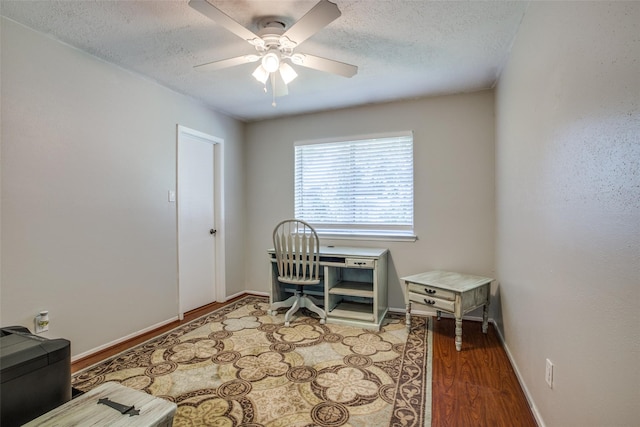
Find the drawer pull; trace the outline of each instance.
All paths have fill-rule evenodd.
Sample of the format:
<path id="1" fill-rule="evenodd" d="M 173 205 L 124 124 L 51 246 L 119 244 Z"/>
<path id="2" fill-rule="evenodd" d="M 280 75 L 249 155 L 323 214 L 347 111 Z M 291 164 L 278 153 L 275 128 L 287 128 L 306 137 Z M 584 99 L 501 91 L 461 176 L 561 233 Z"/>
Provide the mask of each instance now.
<path id="1" fill-rule="evenodd" d="M 424 299 L 425 304 L 432 305 L 436 304 L 436 301 L 432 300 Z"/>
<path id="2" fill-rule="evenodd" d="M 431 295 L 436 294 L 437 291 L 432 289 L 424 289 L 425 293 Z"/>

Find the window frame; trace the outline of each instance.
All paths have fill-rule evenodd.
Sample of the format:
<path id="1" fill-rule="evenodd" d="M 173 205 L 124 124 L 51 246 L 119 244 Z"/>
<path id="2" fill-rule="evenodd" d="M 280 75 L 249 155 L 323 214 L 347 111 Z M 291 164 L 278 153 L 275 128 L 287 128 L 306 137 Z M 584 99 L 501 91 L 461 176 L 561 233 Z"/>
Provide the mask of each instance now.
<path id="1" fill-rule="evenodd" d="M 415 231 L 415 179 L 414 156 L 414 136 L 413 131 L 394 132 L 331 138 L 295 141 L 294 146 L 294 215 L 310 223 L 321 237 L 331 239 L 372 240 L 411 241 L 418 240 Z M 410 155 L 411 159 L 410 176 L 411 187 L 410 196 L 410 208 L 411 224 L 396 225 L 386 224 L 376 227 L 375 224 L 342 224 L 334 223 L 329 226 L 324 223 L 320 223 L 311 218 L 302 216 L 298 210 L 299 187 L 300 189 L 298 165 L 299 160 L 298 147 L 323 144 L 355 144 L 368 141 L 375 145 L 375 140 L 404 139 L 410 137 Z"/>

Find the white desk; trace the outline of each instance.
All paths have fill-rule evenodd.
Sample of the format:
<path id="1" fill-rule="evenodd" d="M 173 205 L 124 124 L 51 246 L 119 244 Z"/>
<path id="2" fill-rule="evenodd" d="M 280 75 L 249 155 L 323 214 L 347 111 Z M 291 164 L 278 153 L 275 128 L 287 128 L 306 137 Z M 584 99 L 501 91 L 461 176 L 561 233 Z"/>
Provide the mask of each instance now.
<path id="1" fill-rule="evenodd" d="M 314 294 L 323 301 L 328 323 L 347 324 L 367 328 L 379 329 L 388 310 L 387 287 L 387 258 L 388 250 L 383 248 L 363 248 L 335 246 L 320 246 L 320 259 L 322 279 L 321 284 L 317 286 L 305 286 L 305 293 Z M 275 250 L 271 248 L 268 252 L 270 262 L 271 282 L 270 303 L 285 300 L 292 292 L 294 287 L 284 285 L 278 282 L 277 266 L 275 264 Z"/>
<path id="2" fill-rule="evenodd" d="M 483 305 L 483 321 L 482 330 L 486 335 L 488 327 L 488 310 L 490 291 L 490 285 L 493 279 L 484 277 L 444 271 L 430 271 L 402 278 L 405 283 L 406 327 L 410 328 L 411 306 L 412 302 L 434 307 L 437 311 L 439 320 L 441 311 L 454 314 L 455 318 L 455 343 L 457 352 L 461 350 L 462 340 L 462 315 Z"/>

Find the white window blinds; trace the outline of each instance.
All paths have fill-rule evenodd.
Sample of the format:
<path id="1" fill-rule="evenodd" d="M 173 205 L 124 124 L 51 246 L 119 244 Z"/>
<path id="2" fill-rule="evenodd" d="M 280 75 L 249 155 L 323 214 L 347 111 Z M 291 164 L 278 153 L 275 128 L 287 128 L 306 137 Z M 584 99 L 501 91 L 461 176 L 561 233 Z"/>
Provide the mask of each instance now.
<path id="1" fill-rule="evenodd" d="M 399 134 L 373 136 L 340 141 L 322 142 L 300 142 L 295 145 L 295 217 L 311 223 L 318 232 L 325 235 L 348 236 L 413 236 L 413 132 L 404 132 Z"/>

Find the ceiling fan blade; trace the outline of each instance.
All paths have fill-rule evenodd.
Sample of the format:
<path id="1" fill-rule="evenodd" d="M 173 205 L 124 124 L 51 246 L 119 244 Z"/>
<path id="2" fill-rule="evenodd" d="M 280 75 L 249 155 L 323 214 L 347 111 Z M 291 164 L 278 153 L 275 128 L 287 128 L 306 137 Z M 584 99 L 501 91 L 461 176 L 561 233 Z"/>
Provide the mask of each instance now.
<path id="1" fill-rule="evenodd" d="M 294 64 L 306 67 L 347 77 L 352 77 L 357 73 L 358 67 L 353 65 L 308 54 L 295 54 L 291 59 Z"/>
<path id="2" fill-rule="evenodd" d="M 188 4 L 194 9 L 238 36 L 250 42 L 259 38 L 256 34 L 243 26 L 216 7 L 204 0 L 190 0 Z"/>
<path id="3" fill-rule="evenodd" d="M 282 35 L 298 45 L 339 17 L 341 13 L 336 4 L 332 3 L 327 0 L 321 0 L 308 12 L 289 29 Z"/>
<path id="4" fill-rule="evenodd" d="M 242 56 L 236 57 L 223 60 L 206 63 L 194 66 L 195 69 L 199 71 L 213 71 L 217 70 L 247 63 L 259 61 L 260 57 L 256 55 L 244 55 Z"/>

